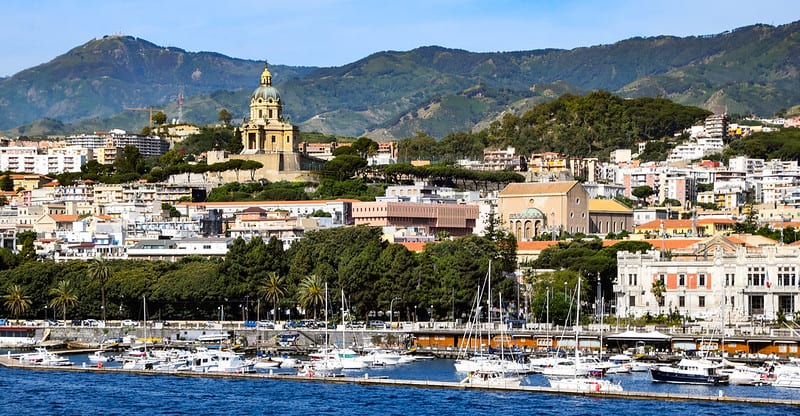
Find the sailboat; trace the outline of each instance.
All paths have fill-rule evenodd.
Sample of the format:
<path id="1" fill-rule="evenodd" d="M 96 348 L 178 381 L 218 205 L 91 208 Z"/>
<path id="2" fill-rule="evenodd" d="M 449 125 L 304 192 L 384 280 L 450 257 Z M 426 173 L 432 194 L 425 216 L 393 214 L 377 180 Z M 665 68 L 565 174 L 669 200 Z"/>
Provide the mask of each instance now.
<path id="1" fill-rule="evenodd" d="M 548 378 L 551 387 L 560 391 L 585 392 L 594 392 L 598 393 L 609 392 L 619 392 L 623 391 L 621 384 L 614 383 L 606 379 L 591 377 L 579 374 L 579 369 L 578 364 L 580 361 L 579 348 L 580 310 L 581 277 L 578 275 L 576 319 L 575 338 L 575 371 L 572 377 L 559 378 L 555 377 Z"/>
<path id="2" fill-rule="evenodd" d="M 146 299 L 143 295 L 144 332 L 144 342 L 142 346 L 142 354 L 139 356 L 132 356 L 124 358 L 123 363 L 123 369 L 130 370 L 150 370 L 154 369 L 156 365 L 160 363 L 161 360 L 151 357 L 147 350 L 147 322 Z M 136 349 L 132 345 L 131 350 Z"/>
<path id="3" fill-rule="evenodd" d="M 468 373 L 467 377 L 461 380 L 460 384 L 472 385 L 484 387 L 518 387 L 522 381 L 521 373 L 527 371 L 527 367 L 515 362 L 503 359 L 505 357 L 490 353 L 488 354 L 477 354 L 469 358 L 456 360 L 454 364 L 456 371 Z M 487 303 L 489 311 L 488 318 L 491 327 L 491 259 L 486 279 L 489 290 L 489 299 Z M 480 315 L 476 306 L 474 326 L 480 328 Z M 480 305 L 482 291 L 479 287 L 475 305 Z M 501 354 L 503 351 L 505 340 L 501 333 Z M 489 344 L 491 347 L 491 334 L 489 334 Z"/>
<path id="4" fill-rule="evenodd" d="M 321 348 L 318 352 L 310 354 L 311 364 L 299 368 L 297 374 L 301 376 L 314 377 L 314 376 L 321 377 L 332 375 L 332 372 L 342 370 L 341 360 L 335 355 L 330 353 L 329 342 L 328 323 L 328 288 L 326 282 L 325 289 L 325 347 Z"/>

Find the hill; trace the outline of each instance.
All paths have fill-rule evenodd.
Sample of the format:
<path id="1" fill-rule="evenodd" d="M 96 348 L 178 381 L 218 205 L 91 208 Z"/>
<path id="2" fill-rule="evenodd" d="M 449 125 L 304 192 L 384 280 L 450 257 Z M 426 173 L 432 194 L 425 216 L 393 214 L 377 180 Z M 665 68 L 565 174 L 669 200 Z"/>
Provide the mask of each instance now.
<path id="1" fill-rule="evenodd" d="M 422 130 L 434 137 L 486 126 L 506 111 L 518 114 L 565 93 L 579 94 L 600 89 L 625 97 L 661 97 L 717 112 L 771 114 L 800 103 L 800 89 L 796 88 L 800 71 L 800 21 L 781 26 L 755 25 L 711 36 L 632 38 L 612 44 L 564 50 L 551 49 L 513 52 L 480 53 L 430 46 L 407 51 L 382 51 L 342 67 L 318 68 L 269 65 L 285 104 L 285 112 L 302 130 L 349 136 L 365 135 L 378 139 L 409 137 Z M 216 122 L 218 110 L 226 107 L 237 120 L 246 115 L 250 92 L 254 89 L 264 62 L 242 60 L 207 52 L 192 53 L 173 47 L 161 47 L 134 37 L 110 36 L 88 42 L 47 63 L 0 80 L 0 129 L 9 130 L 47 117 L 49 123 L 37 123 L 37 132 L 51 125 L 70 131 L 120 127 L 136 131 L 148 122 L 146 112 L 124 111 L 124 107 L 155 107 L 164 109 L 170 119 L 178 116 L 176 97 L 181 90 L 186 98 L 183 107 L 183 120 L 201 124 Z"/>

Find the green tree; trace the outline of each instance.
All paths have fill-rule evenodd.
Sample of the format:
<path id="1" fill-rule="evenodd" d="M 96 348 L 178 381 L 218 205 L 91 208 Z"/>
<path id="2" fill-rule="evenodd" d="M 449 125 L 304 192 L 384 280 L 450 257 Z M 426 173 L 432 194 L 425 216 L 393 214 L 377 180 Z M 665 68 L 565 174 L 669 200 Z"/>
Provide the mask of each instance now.
<path id="1" fill-rule="evenodd" d="M 651 292 L 656 298 L 659 306 L 659 312 L 662 305 L 664 293 L 666 292 L 666 289 L 664 280 L 659 278 L 659 279 L 654 280 L 652 285 Z"/>
<path id="2" fill-rule="evenodd" d="M 153 114 L 152 118 L 152 122 L 157 126 L 163 125 L 167 123 L 167 118 L 166 114 L 162 111 L 158 111 L 157 113 Z"/>
<path id="3" fill-rule="evenodd" d="M 14 185 L 13 181 L 8 173 L 7 173 L 1 177 L 0 178 L 0 190 L 8 192 L 14 190 Z"/>
<path id="4" fill-rule="evenodd" d="M 300 304 L 304 309 L 313 308 L 314 312 L 314 319 L 316 320 L 319 305 L 323 304 L 325 300 L 325 294 L 324 281 L 320 276 L 314 275 L 309 275 L 302 280 L 299 286 L 299 300 Z"/>
<path id="5" fill-rule="evenodd" d="M 16 284 L 10 286 L 7 293 L 3 297 L 5 306 L 18 321 L 20 315 L 27 313 L 30 310 L 32 302 L 30 298 L 24 294 L 22 287 Z"/>
<path id="6" fill-rule="evenodd" d="M 232 116 L 228 110 L 224 108 L 222 108 L 219 112 L 218 116 L 218 120 L 226 126 L 230 124 L 232 119 Z"/>
<path id="7" fill-rule="evenodd" d="M 96 257 L 88 262 L 87 270 L 90 279 L 99 283 L 101 291 L 101 318 L 105 323 L 106 319 L 106 285 L 112 274 L 111 270 L 106 260 L 101 257 Z"/>
<path id="8" fill-rule="evenodd" d="M 138 148 L 132 145 L 126 145 L 123 149 L 114 162 L 114 168 L 118 174 L 139 174 L 144 173 L 145 167 L 145 162 Z"/>
<path id="9" fill-rule="evenodd" d="M 647 185 L 641 185 L 643 186 L 638 186 L 632 190 L 632 195 L 637 198 L 640 202 L 640 204 L 647 205 L 647 199 L 651 196 L 655 194 L 653 188 Z"/>
<path id="10" fill-rule="evenodd" d="M 284 277 L 275 272 L 270 272 L 262 287 L 262 295 L 265 300 L 272 301 L 274 314 L 273 319 L 277 321 L 278 313 L 278 304 L 281 297 L 285 296 L 284 281 Z"/>
<path id="11" fill-rule="evenodd" d="M 50 295 L 54 297 L 50 300 L 50 306 L 54 308 L 62 308 L 62 318 L 66 323 L 66 311 L 68 308 L 76 306 L 78 303 L 78 298 L 70 284 L 70 280 L 60 280 L 55 287 L 50 290 Z"/>

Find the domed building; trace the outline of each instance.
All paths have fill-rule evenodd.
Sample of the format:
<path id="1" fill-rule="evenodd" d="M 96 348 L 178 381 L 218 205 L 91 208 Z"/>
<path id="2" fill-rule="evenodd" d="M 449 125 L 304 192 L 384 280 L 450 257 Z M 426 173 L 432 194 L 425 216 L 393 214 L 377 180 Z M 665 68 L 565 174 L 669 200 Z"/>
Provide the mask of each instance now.
<path id="1" fill-rule="evenodd" d="M 249 115 L 240 128 L 243 149 L 240 154 L 231 155 L 229 159 L 251 160 L 259 162 L 264 166 L 255 172 L 253 179 L 267 179 L 271 181 L 289 180 L 287 181 L 304 180 L 314 170 L 320 170 L 326 161 L 303 154 L 297 146 L 299 129 L 284 118 L 282 100 L 279 92 L 272 84 L 272 76 L 266 63 L 258 86 L 251 95 Z M 209 152 L 209 163 L 225 161 L 225 157 L 217 154 L 221 151 Z M 223 174 L 225 181 L 239 181 L 238 173 L 228 171 Z"/>
<path id="2" fill-rule="evenodd" d="M 296 151 L 296 140 L 299 134 L 298 128 L 287 122 L 283 117 L 281 97 L 277 89 L 272 86 L 272 76 L 266 63 L 261 76 L 260 85 L 252 92 L 250 103 L 250 112 L 248 120 L 241 126 L 242 134 L 243 154 L 282 153 L 292 153 Z"/>

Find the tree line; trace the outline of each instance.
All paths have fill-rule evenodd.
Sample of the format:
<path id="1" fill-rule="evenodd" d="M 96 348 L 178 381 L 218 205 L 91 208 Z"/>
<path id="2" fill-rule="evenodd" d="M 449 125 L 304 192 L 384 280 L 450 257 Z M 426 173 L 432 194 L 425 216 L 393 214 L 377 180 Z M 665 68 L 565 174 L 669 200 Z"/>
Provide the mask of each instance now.
<path id="1" fill-rule="evenodd" d="M 503 294 L 503 299 L 514 299 L 515 281 L 507 276 L 515 269 L 516 244 L 513 237 L 500 230 L 486 237 L 471 236 L 430 244 L 420 253 L 411 252 L 403 246 L 386 242 L 379 227 L 354 226 L 311 232 L 287 249 L 275 237 L 265 241 L 257 237 L 245 242 L 240 238 L 234 240 L 225 258 L 209 259 L 188 257 L 176 262 L 133 260 L 105 260 L 54 262 L 40 260 L 22 250 L 17 255 L 0 248 L 0 279 L 6 312 L 19 319 L 48 317 L 62 319 L 142 319 L 142 297 L 147 299 L 148 317 L 155 319 L 217 319 L 221 308 L 230 320 L 322 318 L 327 290 L 332 311 L 338 311 L 343 293 L 347 308 L 355 319 L 387 319 L 390 306 L 394 308 L 396 320 L 460 319 L 469 315 L 478 288 L 488 272 L 491 259 L 493 292 Z"/>

